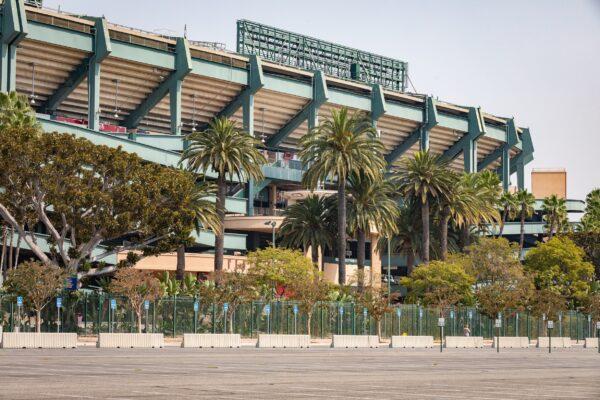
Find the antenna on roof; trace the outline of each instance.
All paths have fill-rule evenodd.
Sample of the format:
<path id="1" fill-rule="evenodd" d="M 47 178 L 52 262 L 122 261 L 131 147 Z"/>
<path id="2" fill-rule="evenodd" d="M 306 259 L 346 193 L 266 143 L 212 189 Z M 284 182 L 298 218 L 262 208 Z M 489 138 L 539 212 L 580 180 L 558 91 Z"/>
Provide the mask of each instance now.
<path id="1" fill-rule="evenodd" d="M 184 38 L 188 39 L 187 38 L 187 24 L 184 24 Z"/>

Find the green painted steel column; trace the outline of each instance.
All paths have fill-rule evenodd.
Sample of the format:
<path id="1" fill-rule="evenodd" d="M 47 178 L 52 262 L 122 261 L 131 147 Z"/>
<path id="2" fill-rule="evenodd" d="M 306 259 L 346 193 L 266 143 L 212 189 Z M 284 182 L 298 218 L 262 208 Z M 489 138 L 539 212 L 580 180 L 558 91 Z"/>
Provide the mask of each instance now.
<path id="1" fill-rule="evenodd" d="M 243 100 L 242 106 L 243 116 L 243 129 L 247 132 L 252 136 L 254 136 L 254 94 L 247 94 Z"/>
<path id="2" fill-rule="evenodd" d="M 464 171 L 468 173 L 473 173 L 477 172 L 477 141 L 479 137 L 485 134 L 485 123 L 482 116 L 480 108 L 470 107 L 468 117 L 468 131 L 467 136 L 463 150 L 464 166 Z"/>
<path id="3" fill-rule="evenodd" d="M 88 86 L 88 128 L 94 130 L 99 130 L 100 102 L 100 92 L 101 80 L 100 76 L 102 60 L 106 58 L 110 53 L 112 49 L 106 21 L 104 18 L 98 18 L 95 23 L 94 54 L 89 59 L 89 63 L 87 72 Z M 72 90 L 76 89 L 73 86 Z"/>
<path id="4" fill-rule="evenodd" d="M 1 55 L 0 64 L 0 91 L 4 92 L 8 92 L 16 90 L 16 79 L 17 47 L 20 42 L 28 33 L 28 27 L 23 0 L 4 0 L 2 7 L 2 14 L 0 27 L 1 31 L 0 40 L 0 51 Z"/>
<path id="5" fill-rule="evenodd" d="M 254 214 L 254 196 L 256 192 L 255 184 L 254 180 L 250 179 L 249 180 L 247 184 L 247 199 L 248 197 L 247 206 L 247 215 L 249 216 L 253 216 Z"/>
<path id="6" fill-rule="evenodd" d="M 524 178 L 525 180 L 524 166 L 524 162 L 520 159 L 517 163 L 517 185 L 519 190 L 523 190 L 525 189 L 525 185 Z"/>
<path id="7" fill-rule="evenodd" d="M 171 85 L 171 87 L 169 90 L 170 100 L 171 133 L 175 135 L 181 135 L 182 129 L 181 115 L 182 107 L 182 88 L 183 80 L 174 80 Z"/>
<path id="8" fill-rule="evenodd" d="M 420 129 L 420 139 L 419 137 L 420 149 L 421 151 L 425 151 L 429 150 L 429 133 L 430 129 L 437 125 L 438 121 L 438 117 L 436 103 L 434 99 L 430 96 L 426 96 L 423 113 L 423 123 Z"/>
<path id="9" fill-rule="evenodd" d="M 382 86 L 378 84 L 372 86 L 371 101 L 371 116 L 372 126 L 376 128 L 378 119 L 387 112 L 386 102 Z"/>

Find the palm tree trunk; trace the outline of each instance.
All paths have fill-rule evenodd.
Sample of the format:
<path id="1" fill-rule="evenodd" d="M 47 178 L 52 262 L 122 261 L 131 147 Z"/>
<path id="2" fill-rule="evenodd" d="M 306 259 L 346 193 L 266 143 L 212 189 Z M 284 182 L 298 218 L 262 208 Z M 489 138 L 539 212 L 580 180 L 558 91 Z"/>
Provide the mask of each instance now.
<path id="1" fill-rule="evenodd" d="M 407 252 L 407 274 L 410 275 L 411 275 L 414 269 L 415 255 L 415 254 L 412 248 Z"/>
<path id="2" fill-rule="evenodd" d="M 461 238 L 462 246 L 461 251 L 464 251 L 464 248 L 470 245 L 470 237 L 469 239 L 470 233 L 470 228 L 468 224 L 464 224 L 462 229 L 461 232 Z"/>
<path id="3" fill-rule="evenodd" d="M 524 226 L 525 228 L 525 211 L 523 210 L 521 211 L 520 226 L 520 240 L 519 244 L 520 252 L 519 256 L 520 258 L 524 245 L 524 241 L 525 231 Z"/>
<path id="4" fill-rule="evenodd" d="M 219 223 L 219 228 L 217 232 L 215 232 L 215 247 L 214 270 L 220 272 L 223 268 L 224 244 L 224 228 L 226 209 L 225 210 L 226 190 L 226 182 L 224 176 L 219 176 L 217 181 L 218 189 L 216 206 Z M 251 202 L 251 199 L 247 200 Z"/>
<path id="5" fill-rule="evenodd" d="M 448 227 L 450 216 L 450 214 L 446 206 L 442 212 L 441 225 L 440 230 L 441 228 L 441 258 L 444 262 L 447 258 L 448 246 Z"/>
<path id="6" fill-rule="evenodd" d="M 314 245 L 311 245 L 311 259 L 314 265 L 318 268 L 319 255 L 318 246 Z"/>
<path id="7" fill-rule="evenodd" d="M 422 210 L 422 231 L 423 235 L 422 246 L 422 259 L 423 263 L 428 264 L 430 259 L 430 254 L 429 250 L 430 244 L 429 208 L 429 200 L 427 199 L 422 205 L 421 212 Z"/>
<path id="8" fill-rule="evenodd" d="M 364 288 L 364 275 L 366 248 L 365 250 L 366 244 L 366 234 L 364 230 L 358 228 L 357 233 L 357 265 L 359 273 L 358 276 L 359 280 L 358 282 L 359 288 Z"/>
<path id="9" fill-rule="evenodd" d="M 180 281 L 184 279 L 185 271 L 185 247 L 182 243 L 177 249 L 177 254 L 176 275 L 176 279 Z"/>
<path id="10" fill-rule="evenodd" d="M 341 286 L 346 284 L 346 198 L 345 189 L 346 181 L 340 177 L 338 184 L 338 261 L 339 274 L 338 282 Z"/>
<path id="11" fill-rule="evenodd" d="M 501 237 L 503 237 L 502 236 L 506 221 L 508 212 L 508 210 L 505 206 L 502 216 L 502 221 L 500 226 L 499 235 L 497 236 Z"/>

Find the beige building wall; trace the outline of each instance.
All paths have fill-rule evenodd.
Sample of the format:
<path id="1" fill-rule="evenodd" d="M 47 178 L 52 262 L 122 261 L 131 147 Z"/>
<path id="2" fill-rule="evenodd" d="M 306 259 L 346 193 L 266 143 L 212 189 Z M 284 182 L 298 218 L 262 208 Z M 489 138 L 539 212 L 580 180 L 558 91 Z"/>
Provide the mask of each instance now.
<path id="1" fill-rule="evenodd" d="M 534 169 L 531 174 L 531 182 L 532 192 L 536 199 L 542 199 L 554 194 L 561 198 L 567 198 L 567 172 L 563 169 L 550 169 L 546 170 Z"/>

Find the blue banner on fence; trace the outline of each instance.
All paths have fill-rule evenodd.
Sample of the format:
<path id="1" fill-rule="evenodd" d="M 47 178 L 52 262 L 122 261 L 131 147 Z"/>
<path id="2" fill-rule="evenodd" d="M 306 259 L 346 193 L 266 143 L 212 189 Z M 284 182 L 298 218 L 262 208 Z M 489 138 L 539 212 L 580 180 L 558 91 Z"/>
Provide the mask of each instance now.
<path id="1" fill-rule="evenodd" d="M 471 319 L 473 318 L 473 311 L 471 310 L 469 310 L 468 314 L 468 318 Z"/>
<path id="2" fill-rule="evenodd" d="M 368 309 L 367 308 L 363 308 L 363 316 L 366 317 L 367 317 L 368 313 Z"/>
<path id="3" fill-rule="evenodd" d="M 342 315 L 344 314 L 344 308 L 345 307 L 341 306 L 339 308 L 339 314 Z"/>
<path id="4" fill-rule="evenodd" d="M 399 308 L 397 308 L 396 311 L 397 317 L 400 318 L 402 314 L 402 310 Z"/>
<path id="5" fill-rule="evenodd" d="M 18 307 L 22 307 L 23 305 L 23 297 L 21 296 L 17 296 L 17 305 Z"/>
<path id="6" fill-rule="evenodd" d="M 270 315 L 271 309 L 270 305 L 268 303 L 266 306 L 265 304 L 264 311 L 267 315 Z"/>
<path id="7" fill-rule="evenodd" d="M 298 305 L 294 304 L 293 307 L 293 312 L 294 314 L 298 314 Z"/>
<path id="8" fill-rule="evenodd" d="M 115 310 L 117 306 L 117 304 L 116 299 L 111 299 L 110 302 L 110 308 L 113 310 Z"/>
<path id="9" fill-rule="evenodd" d="M 196 302 L 194 302 L 193 307 L 194 312 L 198 312 L 199 308 L 199 304 L 196 300 Z"/>
<path id="10" fill-rule="evenodd" d="M 453 319 L 454 319 L 454 312 L 452 309 L 450 312 L 450 318 Z"/>
<path id="11" fill-rule="evenodd" d="M 57 308 L 61 308 L 62 306 L 62 299 L 61 297 L 57 297 L 56 300 L 56 306 Z"/>
<path id="12" fill-rule="evenodd" d="M 223 305 L 223 309 L 225 313 L 227 312 L 229 308 L 229 304 L 228 303 L 224 303 Z"/>
<path id="13" fill-rule="evenodd" d="M 144 303 L 144 308 L 145 310 L 149 310 L 150 303 L 149 300 L 145 300 Z"/>
<path id="14" fill-rule="evenodd" d="M 422 318 L 423 316 L 423 310 L 421 309 L 419 309 L 419 318 Z"/>

